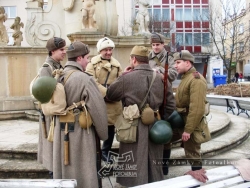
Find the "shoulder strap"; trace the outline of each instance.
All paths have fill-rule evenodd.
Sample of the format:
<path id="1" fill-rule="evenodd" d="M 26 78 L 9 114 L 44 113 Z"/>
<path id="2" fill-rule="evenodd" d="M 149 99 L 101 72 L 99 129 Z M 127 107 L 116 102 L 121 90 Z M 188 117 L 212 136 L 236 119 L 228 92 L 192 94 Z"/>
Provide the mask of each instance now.
<path id="1" fill-rule="evenodd" d="M 69 71 L 71 72 L 65 76 L 64 82 L 63 86 L 64 84 L 65 86 L 66 82 L 73 72 L 79 71 L 77 70 L 71 70 L 73 71 Z"/>
<path id="2" fill-rule="evenodd" d="M 50 67 L 52 72 L 53 72 L 53 68 L 49 63 L 45 62 L 44 62 L 43 66 L 45 64 L 50 66 L 48 67 Z"/>
<path id="3" fill-rule="evenodd" d="M 140 111 L 144 105 L 145 102 L 149 93 L 154 81 L 156 76 L 156 72 L 154 70 L 153 72 L 153 76 L 151 82 L 151 83 L 148 90 L 146 95 L 143 100 L 140 106 Z"/>

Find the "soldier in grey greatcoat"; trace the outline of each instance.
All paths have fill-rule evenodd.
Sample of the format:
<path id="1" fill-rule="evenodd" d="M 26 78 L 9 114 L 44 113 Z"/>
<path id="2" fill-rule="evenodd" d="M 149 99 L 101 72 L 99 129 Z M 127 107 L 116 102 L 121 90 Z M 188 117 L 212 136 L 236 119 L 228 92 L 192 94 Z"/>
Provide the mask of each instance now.
<path id="1" fill-rule="evenodd" d="M 175 79 L 176 79 L 178 74 L 176 68 L 173 66 L 175 66 L 174 59 L 172 53 L 166 51 L 164 47 L 164 41 L 166 37 L 158 33 L 152 33 L 150 38 L 151 42 L 152 50 L 149 55 L 149 63 L 150 67 L 160 73 L 164 79 L 165 67 L 165 65 L 167 56 L 168 54 L 168 79 L 171 84 Z M 170 143 L 164 146 L 163 157 L 163 171 L 164 175 L 168 175 L 168 161 L 170 157 L 171 151 L 172 150 L 168 149 L 170 147 Z"/>
<path id="2" fill-rule="evenodd" d="M 120 143 L 119 154 L 120 157 L 125 154 L 132 153 L 133 157 L 132 160 L 128 160 L 124 162 L 124 168 L 115 171 L 115 175 L 117 175 L 117 182 L 124 186 L 129 187 L 162 180 L 164 179 L 161 165 L 155 165 L 153 160 L 162 160 L 163 152 L 163 145 L 157 145 L 150 141 L 149 136 L 149 131 L 153 124 L 149 125 L 144 125 L 139 118 L 137 130 L 137 141 L 134 143 Z M 145 97 L 152 79 L 153 71 L 148 62 L 148 49 L 143 46 L 135 46 L 132 50 L 130 57 L 130 66 L 125 69 L 125 73 L 109 86 L 106 97 L 112 101 L 117 101 L 122 100 L 125 107 L 136 104 L 140 106 L 144 97 Z M 146 101 L 153 110 L 158 110 L 163 101 L 163 82 L 160 74 L 156 74 L 156 77 L 153 83 Z M 168 94 L 173 96 L 171 85 L 168 83 Z M 118 160 L 118 164 L 121 165 L 121 161 Z M 132 171 L 127 168 L 133 168 Z"/>
<path id="3" fill-rule="evenodd" d="M 55 179 L 77 179 L 77 187 L 82 188 L 94 188 L 98 187 L 97 165 L 96 167 L 97 158 L 96 137 L 95 132 L 101 140 L 106 140 L 108 137 L 107 121 L 108 123 L 106 105 L 93 77 L 84 72 L 86 67 L 89 62 L 89 50 L 88 46 L 78 40 L 70 45 L 67 51 L 68 60 L 65 65 L 64 74 L 59 78 L 59 82 L 63 82 L 66 78 L 65 77 L 70 71 L 75 70 L 68 78 L 64 86 L 66 95 L 67 107 L 84 100 L 89 114 L 90 114 L 94 124 L 87 129 L 80 128 L 79 121 L 76 120 L 71 127 L 72 131 L 68 133 L 69 139 L 69 148 L 68 152 L 69 160 L 69 164 L 66 166 L 64 162 L 65 158 L 64 153 L 66 148 L 64 148 L 64 138 L 65 134 L 59 122 L 60 117 L 57 115 L 54 133 L 53 156 L 53 173 Z"/>
<path id="4" fill-rule="evenodd" d="M 53 159 L 52 153 L 53 155 L 53 143 L 48 141 L 46 135 L 43 134 L 46 132 L 48 136 L 49 131 L 51 122 L 53 118 L 52 116 L 45 116 L 41 111 L 41 114 L 39 120 L 39 135 L 38 148 L 38 152 L 37 156 L 38 162 L 42 163 L 44 167 L 50 171 L 50 174 L 51 178 L 53 177 L 52 172 L 53 162 L 52 157 Z M 46 46 L 47 49 L 49 54 L 45 61 L 45 62 L 39 71 L 39 77 L 48 76 L 52 77 L 52 73 L 55 69 L 59 69 L 63 68 L 61 64 L 61 61 L 63 61 L 65 57 L 66 53 L 65 44 L 66 46 L 65 40 L 61 38 L 57 37 L 53 37 L 48 40 Z M 46 130 L 43 130 L 42 122 L 46 124 Z"/>

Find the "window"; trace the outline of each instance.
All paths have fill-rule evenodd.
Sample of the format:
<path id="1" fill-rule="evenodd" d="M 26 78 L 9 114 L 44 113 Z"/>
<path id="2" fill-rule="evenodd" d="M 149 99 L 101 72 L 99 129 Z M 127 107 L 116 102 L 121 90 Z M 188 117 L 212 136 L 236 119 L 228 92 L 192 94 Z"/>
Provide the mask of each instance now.
<path id="1" fill-rule="evenodd" d="M 210 40 L 210 34 L 208 33 L 202 33 L 202 44 L 203 46 L 207 46 L 211 43 L 209 42 Z"/>
<path id="2" fill-rule="evenodd" d="M 191 9 L 184 9 L 184 20 L 187 21 L 191 21 L 192 19 L 192 14 Z"/>
<path id="3" fill-rule="evenodd" d="M 162 9 L 162 21 L 169 21 L 170 20 L 169 9 Z"/>
<path id="4" fill-rule="evenodd" d="M 239 27 L 239 34 L 243 34 L 244 32 L 244 24 L 240 24 Z"/>
<path id="5" fill-rule="evenodd" d="M 244 51 L 244 42 L 240 42 L 239 45 L 239 51 L 242 52 Z"/>
<path id="6" fill-rule="evenodd" d="M 200 16 L 200 9 L 193 9 L 193 20 L 200 20 L 201 19 Z"/>
<path id="7" fill-rule="evenodd" d="M 16 7 L 17 6 L 5 6 L 4 8 L 6 13 L 8 16 L 8 18 L 15 18 L 17 16 Z"/>
<path id="8" fill-rule="evenodd" d="M 161 21 L 161 10 L 159 9 L 153 9 L 153 20 L 156 21 Z"/>
<path id="9" fill-rule="evenodd" d="M 202 20 L 208 21 L 210 19 L 209 16 L 209 9 L 202 9 Z"/>
<path id="10" fill-rule="evenodd" d="M 183 9 L 176 9 L 176 20 L 184 21 L 183 20 Z"/>
<path id="11" fill-rule="evenodd" d="M 201 34 L 199 33 L 194 33 L 194 45 L 201 45 Z"/>
<path id="12" fill-rule="evenodd" d="M 179 45 L 183 45 L 183 33 L 176 33 L 176 44 L 179 43 Z"/>
<path id="13" fill-rule="evenodd" d="M 8 32 L 7 35 L 8 35 L 9 41 L 7 45 L 10 46 L 12 46 L 14 44 L 14 40 L 12 36 L 13 32 Z"/>
<path id="14" fill-rule="evenodd" d="M 192 33 L 185 33 L 185 45 L 188 46 L 192 46 L 193 44 L 192 37 Z"/>
<path id="15" fill-rule="evenodd" d="M 230 30 L 231 37 L 235 36 L 234 35 L 234 29 L 232 27 Z"/>

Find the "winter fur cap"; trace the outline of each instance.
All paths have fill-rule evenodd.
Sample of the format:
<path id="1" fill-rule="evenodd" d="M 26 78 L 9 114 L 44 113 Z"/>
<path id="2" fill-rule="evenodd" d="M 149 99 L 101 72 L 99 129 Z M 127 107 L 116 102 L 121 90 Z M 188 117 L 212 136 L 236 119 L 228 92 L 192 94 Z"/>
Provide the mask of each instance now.
<path id="1" fill-rule="evenodd" d="M 151 36 L 151 44 L 154 43 L 164 43 L 166 38 L 164 35 L 157 33 L 152 33 Z"/>
<path id="2" fill-rule="evenodd" d="M 182 60 L 189 61 L 192 63 L 194 63 L 194 56 L 187 50 L 181 50 L 181 52 L 178 52 L 173 55 L 174 57 L 174 61 L 178 60 Z"/>
<path id="3" fill-rule="evenodd" d="M 114 48 L 115 48 L 115 45 L 113 41 L 107 37 L 103 37 L 105 38 L 100 39 L 97 44 L 96 47 L 97 45 L 97 51 L 99 52 L 104 49 L 109 47 Z"/>
<path id="4" fill-rule="evenodd" d="M 50 38 L 47 42 L 46 47 L 49 52 L 52 51 L 62 48 L 66 45 L 66 43 L 64 39 L 57 37 L 52 37 L 54 38 Z"/>
<path id="5" fill-rule="evenodd" d="M 130 55 L 134 55 L 144 57 L 148 57 L 149 53 L 149 51 L 147 47 L 143 46 L 134 46 L 132 50 Z"/>
<path id="6" fill-rule="evenodd" d="M 89 46 L 79 41 L 75 41 L 77 42 L 74 42 L 71 44 L 70 45 L 66 52 L 67 53 L 67 57 L 70 58 L 74 58 L 79 56 L 83 56 L 89 53 L 90 51 L 88 47 Z"/>

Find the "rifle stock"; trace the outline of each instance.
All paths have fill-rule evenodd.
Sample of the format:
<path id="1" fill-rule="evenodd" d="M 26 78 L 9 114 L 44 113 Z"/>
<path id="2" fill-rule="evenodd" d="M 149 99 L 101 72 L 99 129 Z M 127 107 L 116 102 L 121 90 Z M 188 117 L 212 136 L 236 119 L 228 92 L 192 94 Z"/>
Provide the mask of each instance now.
<path id="1" fill-rule="evenodd" d="M 162 119 L 164 119 L 165 113 L 165 107 L 167 102 L 166 99 L 168 84 L 168 53 L 167 51 L 166 59 L 164 67 L 165 68 L 164 77 L 163 84 L 164 82 L 164 90 L 163 103 L 160 109 L 161 120 Z"/>

